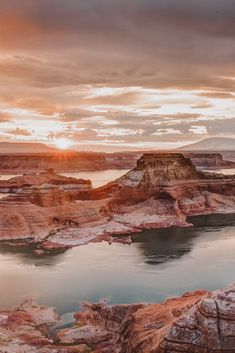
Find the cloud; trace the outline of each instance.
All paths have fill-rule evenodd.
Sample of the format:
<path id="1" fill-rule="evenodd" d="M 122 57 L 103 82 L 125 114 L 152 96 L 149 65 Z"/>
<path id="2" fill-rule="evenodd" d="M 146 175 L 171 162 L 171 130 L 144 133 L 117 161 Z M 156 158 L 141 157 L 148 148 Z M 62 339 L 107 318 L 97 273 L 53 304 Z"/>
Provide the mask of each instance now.
<path id="1" fill-rule="evenodd" d="M 169 135 L 177 135 L 179 134 L 180 136 L 181 132 L 179 129 L 170 128 L 166 128 L 164 129 L 159 129 L 153 133 L 152 134 L 152 135 L 157 136 L 161 136 L 166 134 Z"/>
<path id="2" fill-rule="evenodd" d="M 108 129 L 96 129 L 92 130 L 95 131 L 97 135 L 97 137 L 101 137 L 118 136 L 126 136 L 135 135 L 139 135 L 143 134 L 143 130 L 140 129 L 136 130 L 119 128 L 112 128 Z"/>
<path id="3" fill-rule="evenodd" d="M 23 136 L 28 137 L 26 136 L 31 136 L 32 134 L 31 132 L 25 129 L 15 128 L 17 129 L 11 130 L 6 131 L 11 135 L 18 136 Z"/>
<path id="4" fill-rule="evenodd" d="M 196 109 L 203 109 L 212 108 L 213 106 L 214 105 L 208 102 L 201 102 L 203 103 L 198 103 L 192 106 L 191 108 Z"/>
<path id="5" fill-rule="evenodd" d="M 234 99 L 235 83 L 234 45 L 235 31 L 234 19 L 235 3 L 230 0 L 187 0 L 118 0 L 88 0 L 84 1 L 72 0 L 12 0 L 0 2 L 0 110 L 1 134 L 8 138 L 14 138 L 51 141 L 58 136 L 72 139 L 77 143 L 89 143 L 93 146 L 99 141 L 105 145 L 110 138 L 115 146 L 152 146 L 160 142 L 172 144 L 197 139 L 200 134 L 214 135 L 218 134 L 235 135 L 234 119 L 235 103 Z"/>
<path id="6" fill-rule="evenodd" d="M 7 113 L 4 112 L 0 112 L 0 123 L 3 123 L 11 121 L 11 115 Z"/>
<path id="7" fill-rule="evenodd" d="M 207 133 L 207 129 L 206 127 L 201 125 L 196 125 L 198 126 L 193 126 L 188 130 L 191 132 L 195 134 L 200 134 L 198 135 L 202 134 L 206 134 Z"/>
<path id="8" fill-rule="evenodd" d="M 198 95 L 200 95 L 200 96 L 209 98 L 220 99 L 235 99 L 235 98 L 234 94 L 226 92 L 205 92 Z"/>
<path id="9" fill-rule="evenodd" d="M 104 96 L 99 96 L 91 98 L 84 98 L 85 104 L 96 105 L 98 104 L 103 105 L 133 105 L 138 103 L 140 99 L 139 95 L 138 94 L 134 92 L 129 92 L 131 93 L 124 93 L 115 95 L 115 94 L 108 95 Z"/>

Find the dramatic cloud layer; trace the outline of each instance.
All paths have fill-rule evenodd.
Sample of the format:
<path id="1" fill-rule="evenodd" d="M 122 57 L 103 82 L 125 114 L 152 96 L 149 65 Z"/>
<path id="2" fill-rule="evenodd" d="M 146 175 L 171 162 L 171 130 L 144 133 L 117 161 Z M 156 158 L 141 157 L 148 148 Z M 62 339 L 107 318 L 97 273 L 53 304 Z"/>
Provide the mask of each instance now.
<path id="1" fill-rule="evenodd" d="M 172 147 L 210 136 L 219 135 L 235 137 L 235 97 L 234 93 L 235 81 L 235 2 L 231 0 L 87 0 L 16 0 L 0 1 L 0 139 L 7 140 L 42 141 L 53 144 L 58 138 L 66 138 L 79 149 L 106 149 L 107 145 L 112 149 Z"/>

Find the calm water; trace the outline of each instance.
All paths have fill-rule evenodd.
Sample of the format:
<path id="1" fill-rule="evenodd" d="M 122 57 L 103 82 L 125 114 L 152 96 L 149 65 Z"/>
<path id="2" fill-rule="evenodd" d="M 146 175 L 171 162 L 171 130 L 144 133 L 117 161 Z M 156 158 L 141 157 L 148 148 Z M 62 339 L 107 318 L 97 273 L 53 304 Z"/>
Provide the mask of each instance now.
<path id="1" fill-rule="evenodd" d="M 70 320 L 70 314 L 79 308 L 79 302 L 85 300 L 96 301 L 102 298 L 106 298 L 112 303 L 126 303 L 138 301 L 158 302 L 168 297 L 178 295 L 186 291 L 201 288 L 215 289 L 235 281 L 234 273 L 235 269 L 235 215 L 219 216 L 201 217 L 194 219 L 195 227 L 187 229 L 171 229 L 146 231 L 132 237 L 134 242 L 131 246 L 115 243 L 110 246 L 105 242 L 75 248 L 65 252 L 56 252 L 42 256 L 35 255 L 33 248 L 23 247 L 10 247 L 0 243 L 0 307 L 16 305 L 22 298 L 34 296 L 39 302 L 54 306 Z M 126 170 L 111 170 L 102 172 L 66 173 L 66 175 L 91 179 L 94 186 L 99 186 L 124 174 Z"/>
<path id="2" fill-rule="evenodd" d="M 70 177 L 88 179 L 92 180 L 92 183 L 94 187 L 98 187 L 103 185 L 120 177 L 129 171 L 126 169 L 122 169 L 120 170 L 115 170 L 95 171 L 75 172 L 59 173 L 59 174 Z M 1 174 L 0 176 L 0 180 L 8 180 L 14 177 L 18 176 L 19 175 Z"/>
<path id="3" fill-rule="evenodd" d="M 129 171 L 125 169 L 123 170 L 114 170 L 98 171 L 82 172 L 64 173 L 60 173 L 61 175 L 78 178 L 88 179 L 92 181 L 93 187 L 98 187 L 103 185 L 120 177 Z"/>
<path id="4" fill-rule="evenodd" d="M 125 169 L 123 170 L 112 170 L 100 171 L 80 172 L 60 173 L 62 175 L 70 177 L 88 179 L 92 181 L 93 188 L 94 187 L 98 187 L 103 185 L 120 177 L 129 171 Z M 0 174 L 0 180 L 8 180 L 12 178 L 18 176 L 16 175 L 6 175 L 2 174 L 1 176 Z M 0 199 L 7 196 L 7 194 L 0 193 Z"/>
<path id="5" fill-rule="evenodd" d="M 0 180 L 8 180 L 14 177 L 20 176 L 16 174 L 1 174 L 0 176 Z"/>
<path id="6" fill-rule="evenodd" d="M 186 291 L 200 288 L 215 289 L 235 281 L 234 275 L 235 267 L 235 214 L 226 216 L 219 216 L 201 217 L 194 219 L 195 227 L 191 228 L 156 230 L 145 231 L 140 234 L 133 236 L 133 242 L 131 246 L 115 243 L 109 245 L 105 242 L 75 248 L 62 253 L 57 252 L 40 257 L 34 253 L 32 248 L 20 247 L 12 247 L 0 244 L 0 306 L 16 305 L 22 297 L 33 296 L 42 303 L 55 306 L 63 314 L 73 312 L 79 308 L 79 302 L 84 300 L 95 301 L 105 297 L 112 303 L 123 303 L 147 301 L 152 302 L 160 301 L 167 297 L 178 295 Z"/>
<path id="7" fill-rule="evenodd" d="M 208 170 L 204 170 L 204 171 L 216 173 L 221 173 L 227 175 L 235 175 L 235 169 L 233 168 L 229 169 L 224 169 Z"/>

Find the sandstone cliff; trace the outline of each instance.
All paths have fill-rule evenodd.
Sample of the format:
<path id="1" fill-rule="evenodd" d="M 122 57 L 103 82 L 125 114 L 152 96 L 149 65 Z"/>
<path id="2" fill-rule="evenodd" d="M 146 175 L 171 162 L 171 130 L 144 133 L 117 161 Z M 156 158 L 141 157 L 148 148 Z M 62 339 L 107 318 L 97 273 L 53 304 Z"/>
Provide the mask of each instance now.
<path id="1" fill-rule="evenodd" d="M 196 167 L 200 169 L 215 169 L 231 168 L 235 168 L 235 162 L 233 161 L 228 160 L 224 160 L 222 154 L 220 153 L 184 153 L 184 155 L 191 159 L 191 160 Z"/>
<path id="2" fill-rule="evenodd" d="M 19 174 L 26 172 L 41 172 L 48 168 L 52 168 L 59 172 L 94 171 L 112 169 L 130 169 L 134 167 L 139 154 L 137 153 L 108 153 L 110 154 L 103 153 L 81 152 L 75 152 L 71 151 L 67 152 L 40 153 L 36 153 L 2 154 L 0 149 L 0 173 Z"/>
<path id="3" fill-rule="evenodd" d="M 0 149 L 0 173 L 7 174 L 21 174 L 27 172 L 41 172 L 48 168 L 52 168 L 59 172 L 100 171 L 110 169 L 130 169 L 135 167 L 137 161 L 143 153 L 139 152 L 111 153 L 72 152 L 37 153 L 2 154 Z M 210 169 L 233 168 L 235 167 L 235 151 L 228 152 L 214 153 L 204 151 L 206 152 L 183 152 L 184 156 L 190 158 L 195 166 L 202 169 Z M 150 152 L 154 154 L 158 152 Z M 175 152 L 167 152 L 173 154 Z"/>
<path id="4" fill-rule="evenodd" d="M 14 310 L 0 310 L 0 351 L 6 353 L 83 353 L 87 352 L 100 353 L 221 353 L 235 353 L 235 285 L 231 285 L 224 289 L 212 292 L 202 290 L 184 294 L 182 297 L 170 299 L 160 304 L 142 304 L 116 305 L 110 306 L 104 301 L 94 304 L 84 303 L 82 309 L 74 315 L 75 321 L 74 326 L 64 329 L 59 329 L 55 327 L 52 334 L 51 327 L 59 322 L 59 318 L 54 309 L 47 308 L 30 301 L 24 303 Z"/>
<path id="5" fill-rule="evenodd" d="M 42 246 L 51 247 L 63 246 L 67 247 L 79 245 L 115 234 L 124 234 L 137 232 L 145 228 L 177 226 L 190 226 L 187 222 L 187 216 L 192 215 L 229 212 L 235 212 L 235 177 L 199 172 L 189 159 L 180 154 L 144 154 L 138 161 L 136 167 L 122 177 L 100 188 L 92 189 L 90 181 L 84 181 L 71 178 L 60 177 L 52 172 L 38 175 L 20 177 L 7 182 L 13 185 L 12 192 L 16 189 L 14 194 L 0 200 L 0 239 L 8 239 L 29 238 L 34 242 L 43 241 Z"/>
<path id="6" fill-rule="evenodd" d="M 92 184 L 90 180 L 78 179 L 71 177 L 66 177 L 58 174 L 52 169 L 47 169 L 49 170 L 39 173 L 29 173 L 22 176 L 17 176 L 12 178 L 8 180 L 0 180 L 0 193 L 13 193 L 28 187 L 37 187 L 41 189 L 50 189 L 53 187 L 58 187 L 62 190 L 79 189 L 84 190 L 92 188 Z"/>

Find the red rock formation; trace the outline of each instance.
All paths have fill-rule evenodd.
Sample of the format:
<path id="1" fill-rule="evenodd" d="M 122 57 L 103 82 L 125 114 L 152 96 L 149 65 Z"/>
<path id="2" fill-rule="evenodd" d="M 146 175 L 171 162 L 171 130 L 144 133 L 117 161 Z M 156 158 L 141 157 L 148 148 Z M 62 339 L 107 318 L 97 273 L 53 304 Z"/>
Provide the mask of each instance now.
<path id="1" fill-rule="evenodd" d="M 139 154 L 137 153 L 112 153 L 108 154 L 104 153 L 84 152 L 75 152 L 71 151 L 67 152 L 38 153 L 1 154 L 1 149 L 0 152 L 0 173 L 6 173 L 10 174 L 15 173 L 20 174 L 26 172 L 40 172 L 48 168 L 54 168 L 57 172 L 92 171 L 112 169 L 130 169 L 134 167 Z"/>
<path id="2" fill-rule="evenodd" d="M 218 153 L 199 153 L 193 152 L 195 153 L 184 153 L 185 156 L 191 159 L 191 160 L 195 166 L 201 169 L 212 169 L 231 168 L 235 168 L 235 162 L 227 160 L 224 160 L 222 154 Z"/>
<path id="3" fill-rule="evenodd" d="M 200 291 L 185 294 L 181 297 L 167 300 L 160 304 L 141 304 L 117 305 L 109 306 L 104 300 L 97 304 L 83 304 L 82 310 L 75 314 L 75 326 L 64 329 L 57 329 L 52 336 L 49 330 L 59 319 L 54 309 L 43 307 L 31 302 L 26 302 L 15 310 L 0 311 L 0 351 L 5 353 L 67 353 L 78 352 L 83 353 L 87 352 L 100 353 L 180 353 L 235 353 L 235 284 L 228 287 L 214 292 Z"/>
<path id="4" fill-rule="evenodd" d="M 97 189 L 91 189 L 89 182 L 64 177 L 51 173 L 44 173 L 34 176 L 26 176 L 16 179 L 13 184 L 21 188 L 14 196 L 0 200 L 0 238 L 4 239 L 15 238 L 33 238 L 35 242 L 39 239 L 47 238 L 46 246 L 75 246 L 113 234 L 123 234 L 140 231 L 145 228 L 176 226 L 187 226 L 186 217 L 189 215 L 230 212 L 235 212 L 235 177 L 229 177 L 208 173 L 198 172 L 190 160 L 182 155 L 178 154 L 146 154 L 141 157 L 135 168 L 117 180 Z M 42 183 L 41 185 L 22 187 L 26 182 L 31 185 Z"/>
<path id="5" fill-rule="evenodd" d="M 53 309 L 38 305 L 33 302 L 29 301 L 24 303 L 18 308 L 14 310 L 8 310 L 0 311 L 0 352 L 5 353 L 85 353 L 90 351 L 86 345 L 78 345 L 69 347 L 58 345 L 50 334 L 50 328 L 57 324 L 59 322 L 59 318 L 55 310 Z"/>
<path id="6" fill-rule="evenodd" d="M 121 306 L 123 305 L 109 306 L 104 303 L 93 305 L 87 305 L 86 310 L 74 315 L 79 328 L 67 329 L 59 332 L 59 337 L 62 343 L 71 343 L 82 342 L 87 344 L 96 349 L 101 347 L 109 352 L 122 353 L 210 353 L 216 352 L 220 353 L 224 352 L 235 353 L 235 285 L 228 286 L 228 288 L 210 293 L 205 291 L 197 291 L 192 293 L 188 293 L 179 298 L 170 299 L 161 304 L 144 304 Z M 95 337 L 92 333 L 96 332 Z"/>
<path id="7" fill-rule="evenodd" d="M 56 151 L 52 153 L 36 153 L 32 154 L 28 153 L 10 154 L 2 154 L 0 150 L 0 173 L 19 174 L 26 172 L 41 172 L 48 168 L 52 168 L 59 172 L 89 171 L 96 170 L 119 169 L 130 169 L 135 167 L 137 161 L 144 152 L 109 153 L 73 152 L 75 151 L 63 152 Z M 213 153 L 201 151 L 203 152 L 183 152 L 185 156 L 191 159 L 196 167 L 204 169 L 234 168 L 235 155 L 235 151 L 229 152 Z M 167 153 L 175 153 L 170 151 Z"/>
<path id="8" fill-rule="evenodd" d="M 0 188 L 1 192 L 14 192 L 20 189 L 33 186 L 41 186 L 42 189 L 48 189 L 54 186 L 60 186 L 60 188 L 65 190 L 76 189 L 80 189 L 84 190 L 91 189 L 92 185 L 91 180 L 78 179 L 70 177 L 66 177 L 55 173 L 53 169 L 49 169 L 45 172 L 42 172 L 38 174 L 34 173 L 29 174 L 25 174 L 21 176 L 14 177 L 8 180 L 0 180 Z"/>
<path id="9" fill-rule="evenodd" d="M 142 352 L 149 353 L 153 352 L 160 353 L 203 353 L 226 352 L 235 353 L 235 285 L 232 285 L 225 289 L 217 291 L 211 293 L 199 292 L 188 294 L 178 299 L 173 299 L 157 306 L 151 305 L 138 311 L 124 324 L 120 333 L 120 341 L 122 346 L 121 353 L 138 353 Z"/>

